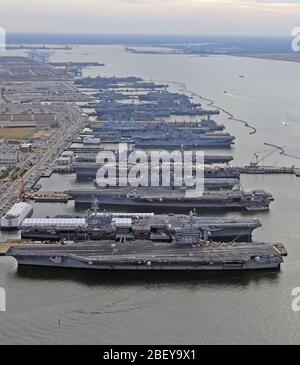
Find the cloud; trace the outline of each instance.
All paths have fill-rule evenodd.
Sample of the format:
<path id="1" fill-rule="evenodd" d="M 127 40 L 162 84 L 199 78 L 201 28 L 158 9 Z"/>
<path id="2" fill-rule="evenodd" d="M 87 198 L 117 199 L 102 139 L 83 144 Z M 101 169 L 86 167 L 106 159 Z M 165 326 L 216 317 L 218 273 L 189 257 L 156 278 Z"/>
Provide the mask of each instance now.
<path id="1" fill-rule="evenodd" d="M 259 34 L 265 35 L 290 34 L 291 29 L 300 24 L 299 11 L 300 0 L 164 0 L 25 0 L 10 0 L 1 5 L 0 26 L 5 27 L 8 32 L 45 32 L 68 33 L 139 33 L 162 34 Z"/>
<path id="2" fill-rule="evenodd" d="M 191 0 L 197 3 L 201 4 L 222 5 L 230 5 L 234 6 L 243 5 L 255 6 L 266 5 L 282 6 L 287 5 L 300 5 L 300 0 Z"/>

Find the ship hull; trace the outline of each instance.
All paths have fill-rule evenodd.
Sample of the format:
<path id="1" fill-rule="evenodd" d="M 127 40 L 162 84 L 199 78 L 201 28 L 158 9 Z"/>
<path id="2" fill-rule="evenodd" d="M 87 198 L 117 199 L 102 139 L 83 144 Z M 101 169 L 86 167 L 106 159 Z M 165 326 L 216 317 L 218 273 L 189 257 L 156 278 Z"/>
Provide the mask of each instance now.
<path id="1" fill-rule="evenodd" d="M 226 170 L 206 171 L 204 173 L 204 179 L 205 187 L 209 189 L 214 187 L 221 188 L 231 188 L 236 185 L 238 179 L 240 179 L 240 175 L 238 171 L 233 169 L 229 170 L 224 169 Z M 90 167 L 86 166 L 80 167 L 75 166 L 74 169 L 78 180 L 83 180 L 81 181 L 87 180 L 89 181 L 97 178 L 97 176 L 100 166 L 94 167 Z"/>
<path id="2" fill-rule="evenodd" d="M 207 141 L 200 142 L 202 141 L 189 142 L 181 140 L 182 141 L 170 140 L 163 141 L 147 142 L 135 140 L 134 143 L 135 147 L 140 148 L 145 148 L 143 149 L 152 148 L 158 149 L 167 148 L 165 149 L 172 148 L 180 148 L 181 146 L 187 148 L 224 148 L 228 149 L 232 147 L 233 141 L 225 141 L 213 142 Z"/>
<path id="3" fill-rule="evenodd" d="M 45 257 L 33 258 L 28 257 L 26 258 L 16 258 L 17 262 L 20 267 L 34 267 L 57 268 L 80 269 L 88 270 L 111 271 L 128 271 L 151 272 L 194 272 L 217 271 L 239 271 L 272 270 L 279 270 L 282 262 L 278 260 L 271 262 L 267 262 L 262 264 L 258 264 L 254 262 L 225 264 L 223 263 L 219 263 L 196 265 L 185 264 L 177 265 L 158 265 L 154 266 L 127 264 L 109 262 L 104 264 L 95 262 L 90 263 L 73 259 L 66 259 L 63 263 L 57 264 L 50 262 L 49 257 Z"/>
<path id="4" fill-rule="evenodd" d="M 231 156 L 215 156 L 205 155 L 204 158 L 204 163 L 207 164 L 223 164 L 230 163 L 233 159 L 233 157 Z M 77 163 L 84 162 L 92 163 L 96 163 L 96 159 L 97 157 L 96 152 L 93 154 L 87 154 L 89 153 L 83 154 L 79 154 L 79 156 L 77 156 L 76 161 Z"/>
<path id="5" fill-rule="evenodd" d="M 223 244 L 213 243 L 199 247 L 187 245 L 177 245 L 160 243 L 156 244 L 145 241 L 137 241 L 133 244 L 119 243 L 112 241 L 106 241 L 102 243 L 95 243 L 87 242 L 80 244 L 63 245 L 27 244 L 10 248 L 5 255 L 15 258 L 20 266 L 28 266 L 62 268 L 83 269 L 109 271 L 189 271 L 197 272 L 206 271 L 223 271 L 279 269 L 283 261 L 283 253 L 273 245 L 256 243 Z"/>
<path id="6" fill-rule="evenodd" d="M 207 203 L 203 202 L 175 200 L 171 201 L 142 201 L 126 199 L 118 199 L 103 197 L 97 197 L 101 208 L 111 208 L 119 210 L 122 209 L 131 211 L 149 212 L 160 213 L 169 210 L 173 212 L 188 213 L 195 208 L 197 211 L 206 210 L 204 211 L 213 210 L 250 210 L 240 202 L 225 202 Z M 90 208 L 93 203 L 93 198 L 89 199 L 81 198 L 75 198 L 75 207 L 80 209 L 83 208 Z M 269 211 L 269 206 L 262 206 L 260 207 L 255 207 L 251 208 L 251 211 Z"/>
<path id="7" fill-rule="evenodd" d="M 234 240 L 237 242 L 251 242 L 253 230 L 258 227 L 248 228 L 222 228 L 215 231 L 211 230 L 211 234 L 209 238 L 215 241 L 219 241 L 230 242 Z M 87 238 L 87 234 L 83 232 L 74 231 L 66 232 L 59 231 L 53 232 L 34 231 L 30 232 L 29 231 L 25 232 L 22 232 L 22 239 L 45 240 L 57 241 L 64 240 L 83 240 Z M 99 233 L 95 233 L 94 235 L 92 231 L 88 236 L 90 240 L 99 240 Z M 115 239 L 112 232 L 111 234 L 103 235 L 103 239 Z"/>

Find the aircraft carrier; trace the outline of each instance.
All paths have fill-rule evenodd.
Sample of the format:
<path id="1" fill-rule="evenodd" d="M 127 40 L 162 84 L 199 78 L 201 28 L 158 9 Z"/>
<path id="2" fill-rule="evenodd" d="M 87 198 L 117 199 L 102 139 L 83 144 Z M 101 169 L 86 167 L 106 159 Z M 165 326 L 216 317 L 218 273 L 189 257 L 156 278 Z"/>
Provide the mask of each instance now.
<path id="1" fill-rule="evenodd" d="M 150 122 L 138 122 L 134 121 L 124 122 L 117 122 L 115 121 L 111 122 L 101 123 L 101 125 L 90 124 L 89 126 L 95 135 L 101 135 L 101 133 L 108 133 L 112 132 L 116 133 L 120 133 L 122 137 L 133 137 L 141 134 L 158 133 L 162 131 L 167 132 L 171 130 L 186 130 L 196 134 L 202 134 L 210 132 L 219 131 L 223 131 L 226 126 L 218 124 L 208 116 L 208 118 L 204 119 L 199 122 L 176 122 L 172 123 Z"/>
<path id="2" fill-rule="evenodd" d="M 215 178 L 213 179 L 207 178 L 205 179 L 204 180 L 204 189 L 207 190 L 231 190 L 235 187 L 239 185 L 239 181 L 236 179 L 229 179 L 219 178 L 221 179 Z M 99 185 L 98 179 L 94 179 L 96 180 L 93 180 L 94 185 L 97 189 L 99 188 L 103 188 L 103 186 Z M 150 185 L 151 179 L 151 175 L 148 179 L 148 185 Z M 83 178 L 80 178 L 79 181 L 84 181 L 87 179 Z M 116 187 L 120 186 L 119 182 L 118 184 L 117 182 Z M 174 179 L 172 176 L 171 181 L 171 183 Z M 183 181 L 183 186 L 187 186 L 186 185 Z"/>
<path id="3" fill-rule="evenodd" d="M 227 164 L 234 160 L 232 156 L 224 155 L 209 155 L 205 154 L 204 157 L 204 164 L 210 165 L 213 164 Z M 75 157 L 75 161 L 78 163 L 86 162 L 91 163 L 96 163 L 97 156 L 96 152 L 92 153 L 87 152 L 85 153 L 77 153 Z M 98 152 L 100 152 L 100 148 L 99 150 Z"/>
<path id="4" fill-rule="evenodd" d="M 126 241 L 139 240 L 143 239 L 151 241 L 159 241 L 170 242 L 177 236 L 188 229 L 198 235 L 199 239 L 221 241 L 251 241 L 253 231 L 262 226 L 258 219 L 214 218 L 206 218 L 197 216 L 191 213 L 190 215 L 166 215 L 142 214 L 100 213 L 94 212 L 82 217 L 63 216 L 52 218 L 36 218 L 26 219 L 21 226 L 21 234 L 23 239 L 49 240 L 99 240 L 108 239 Z"/>
<path id="5" fill-rule="evenodd" d="M 83 140 L 85 146 L 89 145 L 100 146 L 101 143 L 129 143 L 134 145 L 139 148 L 171 149 L 186 148 L 230 148 L 234 143 L 235 137 L 227 133 L 196 134 L 186 130 L 181 131 L 175 130 L 158 133 L 156 131 L 152 133 L 138 135 L 133 137 L 122 137 L 121 133 L 113 132 L 102 133 L 101 136 L 95 134 Z"/>
<path id="6" fill-rule="evenodd" d="M 228 148 L 235 142 L 235 137 L 223 132 L 218 132 L 219 125 L 213 121 L 207 120 L 205 129 L 199 124 L 194 126 L 190 124 L 183 124 L 157 123 L 150 122 L 146 123 L 133 122 L 133 121 L 123 123 L 109 122 L 99 127 L 92 126 L 91 132 L 87 135 L 81 137 L 84 143 L 93 139 L 93 144 L 98 145 L 103 142 L 108 143 L 126 142 L 131 143 L 138 147 L 176 148 L 181 147 L 203 147 Z"/>
<path id="7" fill-rule="evenodd" d="M 214 209 L 229 209 L 255 211 L 269 211 L 270 202 L 274 200 L 271 194 L 262 190 L 246 191 L 240 189 L 229 191 L 206 191 L 201 195 L 194 190 L 183 188 L 143 187 L 135 188 L 129 187 L 121 188 L 115 188 L 92 190 L 71 190 L 66 193 L 75 201 L 75 207 L 90 207 L 97 198 L 101 207 L 115 207 L 119 209 L 131 209 L 145 211 L 149 211 L 157 213 L 161 213 L 161 209 L 168 209 L 168 212 L 189 212 L 194 209 L 198 210 L 205 209 L 211 210 Z"/>
<path id="8" fill-rule="evenodd" d="M 177 148 L 180 146 L 187 148 L 226 148 L 230 148 L 234 143 L 236 137 L 225 134 L 211 135 L 206 134 L 193 136 L 189 133 L 185 133 L 185 131 L 179 132 L 173 131 L 173 133 L 163 134 L 159 136 L 153 136 L 149 135 L 140 137 L 135 137 L 132 141 L 136 147 L 141 148 Z"/>
<path id="9" fill-rule="evenodd" d="M 136 240 L 129 243 L 109 241 L 89 241 L 78 243 L 73 242 L 47 243 L 38 243 L 21 241 L 17 242 L 7 242 L 0 245 L 0 255 L 15 258 L 20 266 L 46 267 L 101 270 L 112 271 L 116 270 L 125 271 L 191 271 L 195 272 L 208 271 L 223 271 L 280 269 L 284 256 L 288 255 L 282 244 L 251 243 L 224 243 L 202 242 L 192 233 L 187 232 L 183 235 L 178 237 L 172 243 L 141 241 Z"/>
<path id="10" fill-rule="evenodd" d="M 213 180 L 207 180 L 210 179 L 234 179 L 235 181 L 240 179 L 240 172 L 238 168 L 229 166 L 205 166 L 204 171 L 204 177 L 207 183 L 213 185 Z M 93 163 L 89 162 L 77 162 L 72 164 L 72 169 L 76 174 L 78 179 L 81 180 L 89 179 L 90 180 L 96 179 L 99 169 L 105 165 L 97 162 Z M 137 165 L 132 165 L 128 164 L 128 169 Z M 151 172 L 151 165 L 148 170 L 149 170 L 149 176 Z M 123 166 L 116 166 L 117 170 Z M 195 170 L 196 166 L 195 165 L 191 167 Z M 219 181 L 215 181 L 215 185 L 216 183 Z M 222 188 L 222 185 L 219 186 Z"/>

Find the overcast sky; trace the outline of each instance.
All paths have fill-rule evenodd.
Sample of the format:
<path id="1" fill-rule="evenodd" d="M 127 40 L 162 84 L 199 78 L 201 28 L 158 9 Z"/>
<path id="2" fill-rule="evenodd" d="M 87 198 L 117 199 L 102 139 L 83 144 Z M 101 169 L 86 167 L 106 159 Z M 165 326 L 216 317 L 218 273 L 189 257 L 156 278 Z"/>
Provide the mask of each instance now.
<path id="1" fill-rule="evenodd" d="M 163 0 L 1 0 L 0 13 L 0 26 L 5 28 L 7 32 L 80 33 L 110 34 L 114 33 L 143 34 L 208 34 L 217 35 L 221 34 L 232 35 L 238 34 L 247 35 L 290 35 L 292 28 L 300 26 L 300 0 Z"/>

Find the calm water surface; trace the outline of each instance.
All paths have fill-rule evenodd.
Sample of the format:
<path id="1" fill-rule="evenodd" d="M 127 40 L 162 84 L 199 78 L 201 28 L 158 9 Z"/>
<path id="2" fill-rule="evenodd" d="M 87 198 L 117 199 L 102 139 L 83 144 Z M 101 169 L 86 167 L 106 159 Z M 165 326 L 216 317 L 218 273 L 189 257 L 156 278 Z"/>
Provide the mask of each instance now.
<path id="1" fill-rule="evenodd" d="M 125 276 L 77 271 L 38 269 L 17 270 L 13 259 L 0 259 L 0 285 L 7 290 L 7 312 L 0 315 L 0 343 L 103 344 L 219 344 L 246 343 L 255 344 L 300 343 L 300 315 L 291 311 L 292 289 L 300 286 L 300 180 L 293 176 L 251 176 L 242 179 L 242 184 L 247 188 L 263 188 L 273 193 L 275 200 L 268 214 L 227 213 L 226 216 L 252 216 L 261 218 L 264 227 L 255 233 L 255 240 L 284 242 L 290 253 L 280 272 L 228 273 L 197 275 L 176 274 L 171 275 L 131 273 Z M 168 55 L 130 55 L 120 46 L 81 46 L 69 51 L 56 52 L 55 61 L 97 61 L 105 63 L 107 67 L 90 69 L 85 73 L 90 75 L 121 76 L 135 75 L 148 79 L 185 83 L 187 89 L 208 97 L 238 117 L 246 120 L 257 128 L 258 134 L 250 136 L 249 131 L 239 123 L 227 120 L 223 114 L 217 120 L 224 123 L 229 131 L 237 137 L 236 146 L 232 149 L 237 164 L 249 163 L 255 152 L 267 149 L 265 142 L 287 147 L 287 152 L 292 155 L 300 156 L 299 138 L 300 134 L 300 65 L 295 63 L 228 57 L 196 57 Z M 55 175 L 43 181 L 43 190 L 86 187 L 77 183 L 74 175 Z M 57 214 L 74 214 L 73 204 L 36 204 L 34 216 L 53 216 Z M 293 164 L 300 166 L 300 161 L 275 154 L 268 163 L 289 166 Z M 13 238 L 16 234 L 2 234 L 1 239 Z M 177 90 L 174 84 L 171 89 Z"/>

